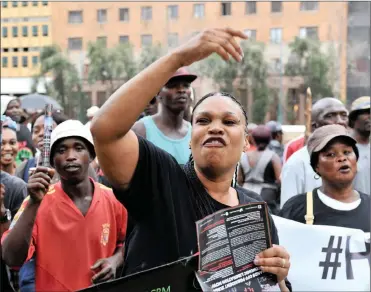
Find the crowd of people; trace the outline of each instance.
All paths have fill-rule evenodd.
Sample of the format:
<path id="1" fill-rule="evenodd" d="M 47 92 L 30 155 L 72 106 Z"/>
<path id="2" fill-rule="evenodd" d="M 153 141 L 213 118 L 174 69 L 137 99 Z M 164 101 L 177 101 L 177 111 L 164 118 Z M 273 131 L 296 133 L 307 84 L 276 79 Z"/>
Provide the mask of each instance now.
<path id="1" fill-rule="evenodd" d="M 246 111 L 236 98 L 229 93 L 215 92 L 194 100 L 191 84 L 198 76 L 190 73 L 186 67 L 215 53 L 225 60 L 233 58 L 239 63 L 244 56 L 236 40 L 247 38 L 242 32 L 227 28 L 206 30 L 152 64 L 123 85 L 99 108 L 95 106 L 87 111 L 88 123 L 84 125 L 79 121 L 70 119 L 59 112 L 54 112 L 49 155 L 50 167 L 44 167 L 44 113 L 35 114 L 28 120 L 23 118 L 21 103 L 15 98 L 2 101 L 0 226 L 2 255 L 1 270 L 1 283 L 3 291 L 75 291 L 92 285 L 152 268 L 198 253 L 195 222 L 219 210 L 258 201 L 266 201 L 268 208 L 272 247 L 257 255 L 253 263 L 263 271 L 275 274 L 281 291 L 292 291 L 288 274 L 290 267 L 290 256 L 283 246 L 279 246 L 279 235 L 271 216 L 275 215 L 306 224 L 348 227 L 370 232 L 370 97 L 360 97 L 353 102 L 349 110 L 338 98 L 330 97 L 320 99 L 312 106 L 312 135 L 301 136 L 283 145 L 283 126 L 276 121 L 270 121 L 264 125 L 249 124 Z"/>

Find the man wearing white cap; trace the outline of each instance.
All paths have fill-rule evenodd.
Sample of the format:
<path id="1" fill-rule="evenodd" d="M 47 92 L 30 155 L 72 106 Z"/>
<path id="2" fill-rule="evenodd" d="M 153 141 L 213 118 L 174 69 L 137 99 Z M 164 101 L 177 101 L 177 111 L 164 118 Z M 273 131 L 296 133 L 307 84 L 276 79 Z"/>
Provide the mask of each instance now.
<path id="1" fill-rule="evenodd" d="M 87 111 L 87 117 L 89 121 L 84 125 L 90 129 L 90 125 L 92 120 L 95 115 L 99 110 L 99 107 L 95 106 L 90 107 Z"/>
<path id="2" fill-rule="evenodd" d="M 24 202 L 12 223 L 10 229 L 3 237 L 3 258 L 7 265 L 17 267 L 35 256 L 36 291 L 75 291 L 89 286 L 93 283 L 104 281 L 114 278 L 116 270 L 123 262 L 122 248 L 125 237 L 127 218 L 127 212 L 116 199 L 111 190 L 93 181 L 88 175 L 89 164 L 95 157 L 95 150 L 90 132 L 81 122 L 74 120 L 69 120 L 58 125 L 52 133 L 51 138 L 50 164 L 60 176 L 60 182 L 50 186 L 51 177 L 54 170 L 43 167 L 38 167 L 33 175 L 29 178 L 28 187 L 29 196 Z"/>

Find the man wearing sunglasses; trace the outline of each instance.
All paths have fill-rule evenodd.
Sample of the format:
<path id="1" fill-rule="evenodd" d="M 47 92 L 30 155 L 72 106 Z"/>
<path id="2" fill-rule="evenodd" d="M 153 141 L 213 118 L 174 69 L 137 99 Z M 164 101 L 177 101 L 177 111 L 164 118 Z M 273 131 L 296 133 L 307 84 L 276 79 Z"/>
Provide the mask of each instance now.
<path id="1" fill-rule="evenodd" d="M 191 94 L 191 84 L 198 76 L 191 74 L 184 68 L 180 68 L 168 81 L 155 98 L 150 102 L 149 109 L 155 109 L 158 101 L 158 111 L 155 115 L 150 115 L 150 111 L 145 117 L 136 122 L 133 127 L 133 131 L 169 153 L 176 159 L 179 164 L 184 164 L 188 161 L 190 154 L 189 143 L 191 136 L 191 124 L 185 120 L 185 112 L 188 108 L 190 104 Z"/>

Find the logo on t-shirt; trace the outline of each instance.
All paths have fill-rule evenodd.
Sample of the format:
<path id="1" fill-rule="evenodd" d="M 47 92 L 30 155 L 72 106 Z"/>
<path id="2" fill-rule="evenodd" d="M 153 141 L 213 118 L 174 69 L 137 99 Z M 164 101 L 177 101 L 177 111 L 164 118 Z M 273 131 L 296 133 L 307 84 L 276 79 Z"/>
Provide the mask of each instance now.
<path id="1" fill-rule="evenodd" d="M 102 224 L 102 229 L 101 240 L 101 244 L 104 246 L 106 246 L 108 242 L 109 239 L 110 225 L 109 223 L 105 223 L 107 224 Z"/>

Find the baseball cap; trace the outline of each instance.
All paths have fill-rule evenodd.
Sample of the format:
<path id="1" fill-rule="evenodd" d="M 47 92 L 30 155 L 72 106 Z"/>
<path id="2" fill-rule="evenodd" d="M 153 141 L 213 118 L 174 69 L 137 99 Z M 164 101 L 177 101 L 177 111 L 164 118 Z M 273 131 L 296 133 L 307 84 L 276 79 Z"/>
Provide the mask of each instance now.
<path id="1" fill-rule="evenodd" d="M 74 137 L 78 137 L 84 139 L 88 144 L 90 153 L 93 160 L 96 155 L 95 153 L 93 139 L 90 130 L 86 127 L 78 120 L 68 120 L 61 123 L 52 131 L 51 135 L 50 156 L 50 162 L 53 167 L 53 155 L 54 151 L 53 147 L 55 147 L 57 141 L 67 138 Z"/>
<path id="2" fill-rule="evenodd" d="M 181 67 L 183 68 L 178 69 L 173 75 L 167 82 L 166 84 L 172 82 L 179 80 L 184 80 L 190 83 L 192 83 L 196 78 L 197 80 L 197 75 L 191 74 L 185 67 Z"/>
<path id="3" fill-rule="evenodd" d="M 349 119 L 352 120 L 354 119 L 357 114 L 358 111 L 370 109 L 370 96 L 363 96 L 358 98 L 352 103 L 351 108 L 349 115 Z"/>
<path id="4" fill-rule="evenodd" d="M 270 121 L 266 123 L 266 126 L 269 128 L 272 133 L 281 132 L 282 132 L 282 125 L 279 123 L 275 121 Z"/>
<path id="5" fill-rule="evenodd" d="M 87 117 L 89 118 L 94 117 L 95 114 L 99 111 L 99 107 L 95 106 L 90 107 L 87 111 Z"/>
<path id="6" fill-rule="evenodd" d="M 347 130 L 344 126 L 338 125 L 327 125 L 319 128 L 314 131 L 310 136 L 307 143 L 307 148 L 311 157 L 314 152 L 318 152 L 322 150 L 327 146 L 329 142 L 335 138 L 342 137 L 350 142 L 354 146 L 356 145 L 357 141 L 349 135 Z"/>

